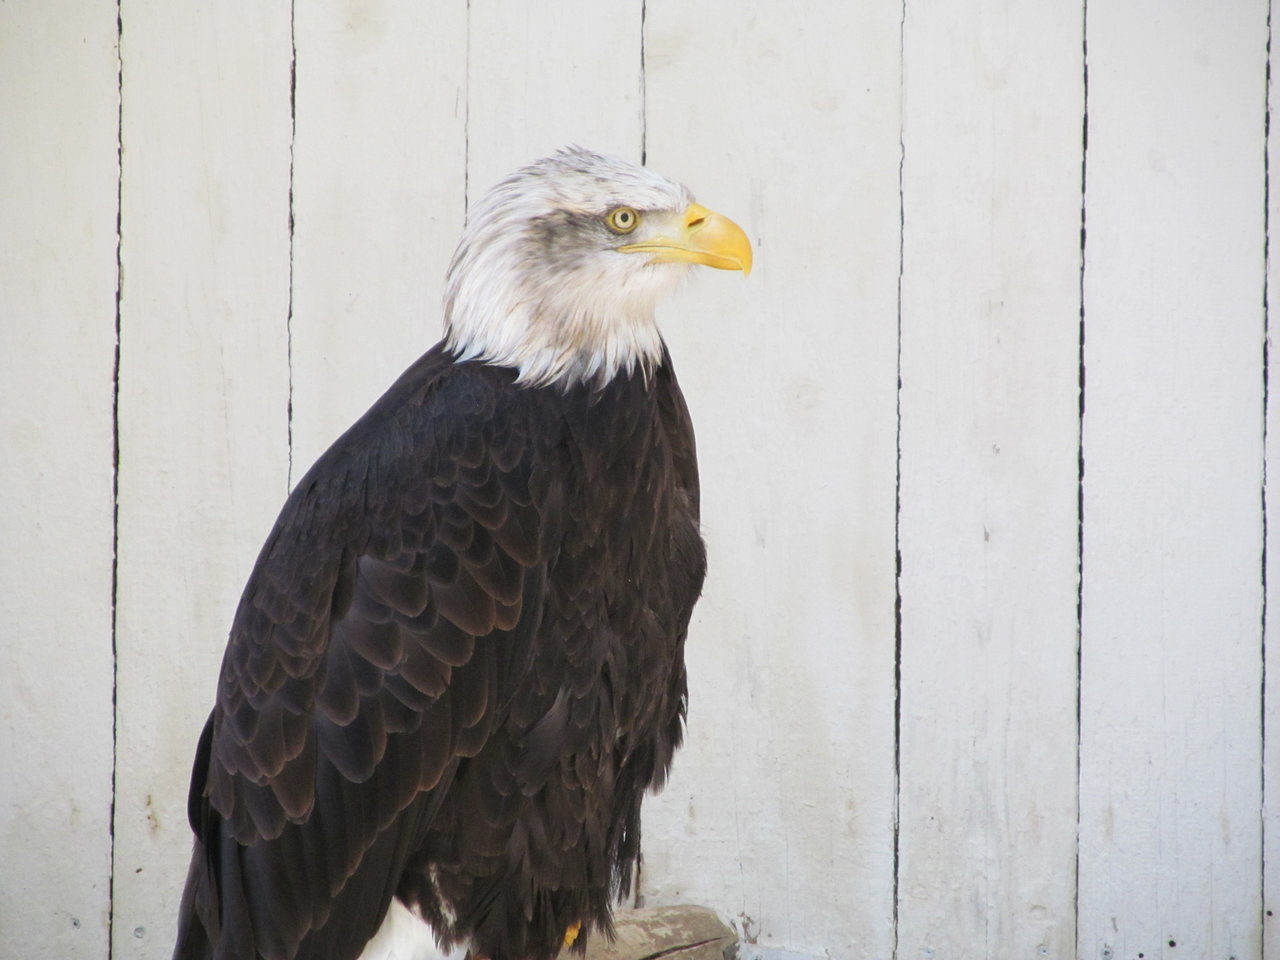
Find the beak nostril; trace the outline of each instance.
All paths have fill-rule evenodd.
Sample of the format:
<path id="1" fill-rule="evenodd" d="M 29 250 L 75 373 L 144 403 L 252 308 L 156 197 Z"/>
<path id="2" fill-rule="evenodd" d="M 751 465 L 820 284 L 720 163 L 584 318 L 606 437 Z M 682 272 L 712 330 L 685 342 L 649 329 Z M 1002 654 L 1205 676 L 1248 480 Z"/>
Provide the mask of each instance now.
<path id="1" fill-rule="evenodd" d="M 684 211 L 684 230 L 691 232 L 697 230 L 709 223 L 714 223 L 714 214 L 706 208 L 696 203 L 691 203 Z"/>

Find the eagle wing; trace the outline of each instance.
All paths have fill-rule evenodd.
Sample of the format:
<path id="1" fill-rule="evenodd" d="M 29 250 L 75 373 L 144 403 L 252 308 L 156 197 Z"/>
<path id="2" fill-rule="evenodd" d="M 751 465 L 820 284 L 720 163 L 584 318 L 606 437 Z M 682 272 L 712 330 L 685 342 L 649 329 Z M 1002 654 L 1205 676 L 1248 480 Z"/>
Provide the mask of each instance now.
<path id="1" fill-rule="evenodd" d="M 353 957 L 377 928 L 406 859 L 420 840 L 459 761 L 481 750 L 530 662 L 543 591 L 539 510 L 530 487 L 536 453 L 521 419 L 503 403 L 505 371 L 469 366 L 466 376 L 437 350 L 427 354 L 323 456 L 291 495 L 256 563 L 235 615 L 213 710 L 197 751 L 188 811 L 197 840 L 181 916 L 177 956 L 223 955 Z"/>

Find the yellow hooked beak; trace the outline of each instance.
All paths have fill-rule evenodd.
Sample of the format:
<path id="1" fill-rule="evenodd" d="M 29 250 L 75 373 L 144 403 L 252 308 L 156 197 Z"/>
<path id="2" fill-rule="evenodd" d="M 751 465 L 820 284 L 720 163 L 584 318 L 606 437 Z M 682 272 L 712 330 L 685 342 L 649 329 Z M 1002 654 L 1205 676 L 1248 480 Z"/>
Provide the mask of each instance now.
<path id="1" fill-rule="evenodd" d="M 752 265 L 752 252 L 749 240 L 743 230 L 731 220 L 696 203 L 690 205 L 679 218 L 677 229 L 671 231 L 673 235 L 660 235 L 618 247 L 619 252 L 652 254 L 652 262 L 687 262 L 728 270 L 739 270 L 748 275 Z"/>

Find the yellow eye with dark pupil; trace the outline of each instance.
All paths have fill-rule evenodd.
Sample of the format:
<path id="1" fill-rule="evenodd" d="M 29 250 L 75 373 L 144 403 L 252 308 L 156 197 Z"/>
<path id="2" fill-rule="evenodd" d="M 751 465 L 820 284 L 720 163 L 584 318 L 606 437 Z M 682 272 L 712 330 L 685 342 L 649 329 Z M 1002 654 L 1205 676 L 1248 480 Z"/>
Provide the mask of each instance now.
<path id="1" fill-rule="evenodd" d="M 632 232 L 638 224 L 639 214 L 632 208 L 623 206 L 614 209 L 607 214 L 606 223 L 609 229 L 615 233 L 624 234 Z"/>

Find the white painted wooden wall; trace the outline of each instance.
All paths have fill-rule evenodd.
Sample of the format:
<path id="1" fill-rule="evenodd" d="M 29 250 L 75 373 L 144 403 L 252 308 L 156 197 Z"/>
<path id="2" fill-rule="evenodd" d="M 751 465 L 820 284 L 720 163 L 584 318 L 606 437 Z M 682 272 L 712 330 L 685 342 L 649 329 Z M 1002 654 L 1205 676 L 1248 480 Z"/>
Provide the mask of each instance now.
<path id="1" fill-rule="evenodd" d="M 1280 302 L 1267 225 L 1280 217 L 1269 169 L 1270 4 L 1264 0 L 860 0 L 468 0 L 6 0 L 0 21 L 0 958 L 167 958 L 190 840 L 183 807 L 189 766 L 238 592 L 291 481 L 439 332 L 440 281 L 469 200 L 514 166 L 571 141 L 647 161 L 745 225 L 758 246 L 753 276 L 703 275 L 663 316 L 699 431 L 711 573 L 691 634 L 689 739 L 666 793 L 646 806 L 646 901 L 708 903 L 739 925 L 749 957 L 1252 960 L 1280 951 L 1280 521 L 1280 391 L 1268 389 L 1269 304 Z"/>

